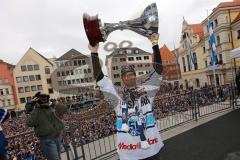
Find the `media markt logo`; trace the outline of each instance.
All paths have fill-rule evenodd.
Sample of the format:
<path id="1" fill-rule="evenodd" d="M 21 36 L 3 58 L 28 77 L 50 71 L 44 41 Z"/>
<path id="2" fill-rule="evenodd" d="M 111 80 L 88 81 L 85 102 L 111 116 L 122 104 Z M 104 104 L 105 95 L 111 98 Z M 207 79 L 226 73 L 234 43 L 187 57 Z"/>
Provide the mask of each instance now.
<path id="1" fill-rule="evenodd" d="M 141 143 L 140 142 L 135 144 L 125 144 L 124 142 L 120 142 L 118 145 L 119 150 L 132 150 L 141 149 Z M 147 140 L 150 146 L 151 145 L 155 144 L 159 141 L 158 140 L 157 138 L 152 138 L 154 139 L 149 139 Z"/>

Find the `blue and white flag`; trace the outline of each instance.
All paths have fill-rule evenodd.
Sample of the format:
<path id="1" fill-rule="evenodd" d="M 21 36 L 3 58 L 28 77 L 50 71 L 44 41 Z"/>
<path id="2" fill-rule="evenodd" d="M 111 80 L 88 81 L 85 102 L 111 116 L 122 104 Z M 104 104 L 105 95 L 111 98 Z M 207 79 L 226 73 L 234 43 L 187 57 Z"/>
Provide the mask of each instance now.
<path id="1" fill-rule="evenodd" d="M 178 60 L 178 56 L 177 49 L 175 49 L 175 43 L 174 45 L 174 49 L 173 53 L 175 61 L 177 65 L 179 64 Z"/>
<path id="2" fill-rule="evenodd" d="M 209 39 L 211 51 L 212 52 L 211 57 L 212 66 L 215 68 L 217 67 L 218 60 L 217 57 L 217 51 L 216 47 L 215 34 L 214 36 L 212 25 L 209 19 L 208 20 L 208 27 L 209 37 L 210 37 Z"/>
<path id="3" fill-rule="evenodd" d="M 193 64 L 195 64 L 195 58 L 194 60 L 191 47 L 190 40 L 188 34 L 189 33 L 184 32 L 183 35 L 183 39 L 186 39 L 185 44 L 185 45 L 188 49 L 188 52 L 190 56 L 190 58 Z M 192 66 L 190 61 L 190 68 Z"/>

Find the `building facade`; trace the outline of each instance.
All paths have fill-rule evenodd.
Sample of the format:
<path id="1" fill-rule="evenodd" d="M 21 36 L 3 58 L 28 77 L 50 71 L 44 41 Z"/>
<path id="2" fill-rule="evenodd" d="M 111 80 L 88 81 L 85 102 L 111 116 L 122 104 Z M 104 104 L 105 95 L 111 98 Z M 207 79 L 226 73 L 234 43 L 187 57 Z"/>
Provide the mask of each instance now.
<path id="1" fill-rule="evenodd" d="M 17 104 L 17 97 L 15 88 L 14 84 L 13 71 L 14 66 L 7 63 L 1 60 L 0 61 L 0 106 L 9 109 L 14 109 Z"/>
<path id="2" fill-rule="evenodd" d="M 216 82 L 217 86 L 218 84 L 222 84 L 231 83 L 233 79 L 231 65 L 231 61 L 229 52 L 233 49 L 239 46 L 237 46 L 238 41 L 233 42 L 236 35 L 234 35 L 234 29 L 239 30 L 235 27 L 233 23 L 234 19 L 236 19 L 239 14 L 240 10 L 240 1 L 233 1 L 231 2 L 226 2 L 220 3 L 217 7 L 213 9 L 212 13 L 200 24 L 202 24 L 204 29 L 205 43 L 206 49 L 208 53 L 207 55 L 208 64 L 211 60 L 211 51 L 209 43 L 209 36 L 207 28 L 208 26 L 208 19 L 209 19 L 213 28 L 213 31 L 215 36 L 217 53 L 219 65 L 215 71 L 215 77 L 216 79 L 214 81 L 214 74 L 213 70 L 208 70 L 210 69 L 206 68 L 206 73 L 208 81 L 208 83 L 214 85 Z"/>
<path id="3" fill-rule="evenodd" d="M 57 59 L 55 61 L 57 67 L 53 75 L 54 76 L 52 79 L 55 85 L 55 90 L 59 92 L 59 96 L 62 97 L 66 97 L 79 96 L 86 99 L 93 98 L 95 84 L 94 82 L 92 65 L 91 58 L 81 53 L 74 49 L 72 49 L 67 52 Z"/>
<path id="4" fill-rule="evenodd" d="M 13 71 L 14 76 L 15 86 L 17 94 L 18 108 L 23 108 L 24 107 L 26 102 L 30 101 L 35 94 L 40 91 L 41 92 L 46 94 L 50 94 L 51 98 L 56 98 L 57 96 L 53 89 L 52 84 L 51 75 L 54 70 L 54 64 L 47 59 L 35 50 L 33 48 L 29 48 L 27 51 L 15 67 Z"/>
<path id="5" fill-rule="evenodd" d="M 160 50 L 161 51 L 160 53 L 162 61 L 163 66 L 163 70 L 162 75 L 163 80 L 175 82 L 180 83 L 178 82 L 181 78 L 181 76 L 180 67 L 176 61 L 177 61 L 178 57 L 178 49 L 171 51 L 169 49 L 165 44 Z M 173 54 L 175 53 L 176 55 Z"/>
<path id="6" fill-rule="evenodd" d="M 179 59 L 180 67 L 181 71 L 182 81 L 184 88 L 190 88 L 188 87 L 198 88 L 205 85 L 207 83 L 207 79 L 205 71 L 207 65 L 208 65 L 206 61 L 207 56 L 205 47 L 204 42 L 204 35 L 203 28 L 201 24 L 188 24 L 186 20 L 184 18 L 183 20 L 182 27 L 182 31 L 179 50 Z M 190 48 L 191 50 L 191 55 L 190 52 Z M 185 37 L 187 36 L 188 38 Z"/>
<path id="7" fill-rule="evenodd" d="M 233 49 L 239 47 L 239 41 L 238 32 L 240 35 L 238 18 L 240 11 L 240 1 L 233 1 L 231 2 L 225 2 L 221 3 L 215 8 L 213 10 L 211 14 L 199 24 L 188 24 L 184 19 L 182 27 L 182 35 L 187 32 L 190 42 L 190 47 L 192 51 L 193 58 L 196 63 L 194 64 L 191 59 L 189 52 L 189 48 L 186 43 L 186 38 L 181 37 L 180 45 L 179 50 L 179 59 L 183 83 L 186 88 L 191 87 L 197 88 L 206 85 L 220 85 L 232 82 L 233 78 L 229 53 Z M 213 30 L 215 36 L 217 53 L 218 63 L 218 67 L 213 70 L 211 59 L 212 52 L 211 51 L 209 38 L 208 27 L 208 20 L 210 20 Z"/>

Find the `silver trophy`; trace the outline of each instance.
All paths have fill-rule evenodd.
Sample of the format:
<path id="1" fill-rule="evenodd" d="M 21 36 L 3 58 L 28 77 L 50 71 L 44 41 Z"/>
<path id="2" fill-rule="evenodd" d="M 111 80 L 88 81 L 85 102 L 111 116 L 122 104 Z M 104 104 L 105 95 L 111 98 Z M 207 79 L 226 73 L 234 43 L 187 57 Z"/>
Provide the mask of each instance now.
<path id="1" fill-rule="evenodd" d="M 104 25 L 101 24 L 101 20 L 99 18 L 98 20 L 98 15 L 94 16 L 89 16 L 88 14 L 84 13 L 83 18 L 84 27 L 90 44 L 94 46 L 97 43 L 106 41 L 107 38 L 110 33 L 116 30 L 122 30 L 126 29 L 131 30 L 137 33 L 146 37 L 150 37 L 153 33 L 158 33 L 158 12 L 156 3 L 153 3 L 148 6 L 145 9 L 140 17 L 136 19 L 132 20 L 125 21 L 121 21 L 118 23 L 104 23 Z"/>

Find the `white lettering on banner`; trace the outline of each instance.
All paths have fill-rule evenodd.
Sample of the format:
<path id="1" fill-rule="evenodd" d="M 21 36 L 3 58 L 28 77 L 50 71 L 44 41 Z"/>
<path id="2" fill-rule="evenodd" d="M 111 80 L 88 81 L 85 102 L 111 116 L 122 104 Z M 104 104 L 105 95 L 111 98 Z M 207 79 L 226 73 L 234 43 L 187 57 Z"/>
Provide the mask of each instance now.
<path id="1" fill-rule="evenodd" d="M 141 149 L 141 143 L 140 142 L 136 144 L 124 144 L 124 142 L 120 142 L 118 145 L 119 150 L 132 150 Z M 155 139 L 149 139 L 147 140 L 149 145 L 152 145 L 157 143 L 158 142 L 158 138 L 153 138 Z"/>

